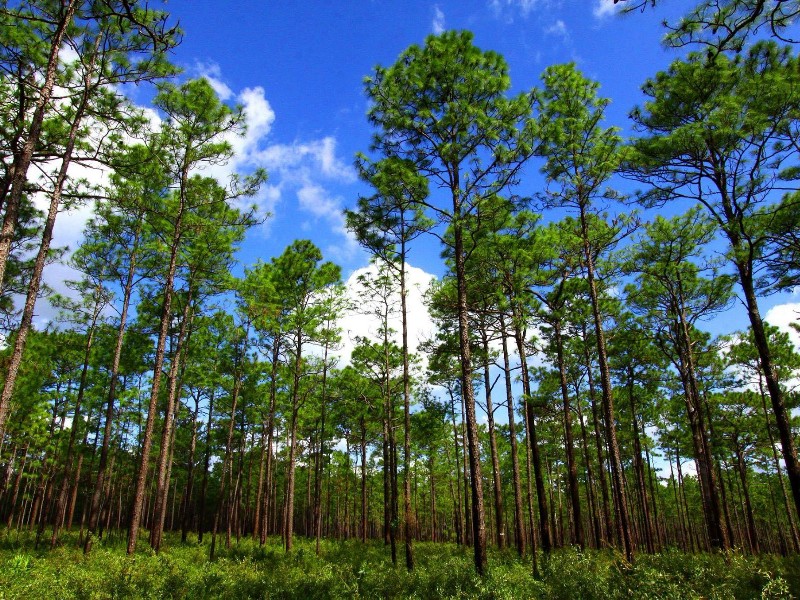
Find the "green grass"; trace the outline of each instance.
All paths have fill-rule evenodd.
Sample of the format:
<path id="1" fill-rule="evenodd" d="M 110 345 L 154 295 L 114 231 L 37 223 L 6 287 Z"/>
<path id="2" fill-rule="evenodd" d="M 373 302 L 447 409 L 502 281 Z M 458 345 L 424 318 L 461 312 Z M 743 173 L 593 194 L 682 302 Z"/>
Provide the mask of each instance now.
<path id="1" fill-rule="evenodd" d="M 164 550 L 157 556 L 142 545 L 134 558 L 125 556 L 124 539 L 97 541 L 90 557 L 84 557 L 73 534 L 67 534 L 59 548 L 34 550 L 32 538 L 0 532 L 0 599 L 188 598 L 192 600 L 226 598 L 293 598 L 304 599 L 348 598 L 477 598 L 516 599 L 533 598 L 596 599 L 673 598 L 800 598 L 800 557 L 746 556 L 737 553 L 689 555 L 674 550 L 653 556 L 639 555 L 633 565 L 627 565 L 617 553 L 566 549 L 555 552 L 546 560 L 540 556 L 540 579 L 533 579 L 529 560 L 521 561 L 511 552 L 491 552 L 488 575 L 480 579 L 473 570 L 471 549 L 446 544 L 415 543 L 416 570 L 408 574 L 402 564 L 394 568 L 382 543 L 324 541 L 318 557 L 313 542 L 297 538 L 295 550 L 287 556 L 278 539 L 272 539 L 262 548 L 248 539 L 227 549 L 220 545 L 215 561 L 208 561 L 208 544 L 181 544 L 175 536 L 167 535 Z"/>

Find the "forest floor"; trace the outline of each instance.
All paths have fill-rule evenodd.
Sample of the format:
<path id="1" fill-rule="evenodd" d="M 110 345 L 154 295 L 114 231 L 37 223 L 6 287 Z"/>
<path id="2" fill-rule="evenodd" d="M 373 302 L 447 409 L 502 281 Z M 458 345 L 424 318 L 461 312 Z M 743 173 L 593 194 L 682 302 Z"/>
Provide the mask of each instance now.
<path id="1" fill-rule="evenodd" d="M 551 598 L 577 599 L 800 598 L 800 556 L 747 556 L 733 552 L 725 554 L 688 554 L 676 551 L 637 556 L 633 565 L 626 564 L 618 553 L 564 549 L 553 552 L 547 560 L 539 554 L 539 578 L 533 578 L 530 559 L 520 560 L 513 551 L 490 551 L 488 573 L 483 579 L 474 573 L 471 550 L 450 544 L 415 543 L 416 570 L 409 574 L 404 567 L 402 546 L 398 546 L 399 566 L 392 566 L 388 548 L 381 543 L 362 544 L 357 541 L 323 541 L 319 557 L 313 540 L 297 539 L 294 551 L 287 555 L 277 537 L 261 547 L 250 539 L 234 540 L 229 550 L 224 547 L 224 538 L 219 538 L 216 560 L 208 561 L 210 535 L 202 543 L 181 544 L 178 536 L 167 534 L 164 548 L 158 556 L 146 548 L 144 535 L 134 558 L 125 556 L 125 538 L 114 537 L 96 542 L 92 553 L 86 558 L 77 544 L 77 533 L 67 533 L 58 547 L 51 550 L 45 541 L 35 551 L 33 535 L 0 531 L 0 599 L 65 598 L 184 598 L 199 599 L 288 598 L 306 599 L 327 598 L 495 598 L 502 599 Z"/>

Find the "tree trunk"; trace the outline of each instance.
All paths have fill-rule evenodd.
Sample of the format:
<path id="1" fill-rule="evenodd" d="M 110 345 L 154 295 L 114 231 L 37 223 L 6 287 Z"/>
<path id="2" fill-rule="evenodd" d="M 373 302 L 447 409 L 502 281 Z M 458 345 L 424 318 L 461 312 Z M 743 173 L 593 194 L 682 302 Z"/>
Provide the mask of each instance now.
<path id="1" fill-rule="evenodd" d="M 407 296 L 405 272 L 406 268 L 406 239 L 404 228 L 401 232 L 400 263 L 401 331 L 402 346 L 403 376 L 404 435 L 403 452 L 404 527 L 404 536 L 406 567 L 408 571 L 412 571 L 414 567 L 414 561 L 412 535 L 413 517 L 411 508 L 410 466 L 411 460 L 410 435 L 411 424 L 410 415 L 410 388 L 407 303 Z M 432 497 L 432 504 L 435 508 L 435 501 Z M 435 521 L 435 512 L 431 516 Z M 403 221 L 400 227 L 405 227 Z M 430 476 L 433 480 L 433 472 Z"/>
<path id="2" fill-rule="evenodd" d="M 188 332 L 192 319 L 192 291 L 190 287 L 182 313 L 179 333 L 168 376 L 169 386 L 167 401 L 157 464 L 154 520 L 150 534 L 150 545 L 157 554 L 160 549 L 166 513 L 166 508 L 169 480 L 168 474 L 170 462 L 168 458 L 171 454 L 171 443 L 177 411 L 178 396 L 180 392 L 179 387 L 179 371 L 184 352 L 185 342 L 189 336 Z"/>
<path id="3" fill-rule="evenodd" d="M 753 280 L 752 265 L 737 260 L 736 264 L 739 274 L 740 284 L 744 293 L 747 310 L 753 333 L 755 346 L 758 352 L 760 365 L 771 401 L 779 434 L 784 461 L 794 502 L 795 513 L 800 516 L 800 466 L 791 428 L 790 419 L 774 366 L 767 336 L 760 313 Z M 728 233 L 734 251 L 740 250 L 740 244 Z M 790 522 L 794 517 L 790 510 L 789 515 Z M 795 549 L 797 550 L 797 539 L 795 539 Z"/>
<path id="4" fill-rule="evenodd" d="M 528 423 L 528 432 L 530 451 L 534 474 L 539 513 L 539 523 L 542 539 L 542 549 L 546 554 L 553 549 L 553 535 L 549 523 L 549 514 L 538 440 L 533 403 L 531 397 L 531 389 L 527 364 L 527 356 L 524 337 L 520 322 L 520 316 L 517 316 L 514 321 L 516 343 L 521 365 L 521 375 L 525 407 Z"/>
<path id="5" fill-rule="evenodd" d="M 522 493 L 517 443 L 511 375 L 507 338 L 504 317 L 501 313 L 500 317 L 505 385 L 511 455 L 513 488 L 514 492 L 514 512 L 515 544 L 519 557 L 523 556 L 525 549 L 525 535 L 524 516 L 522 504 Z"/>
<path id="6" fill-rule="evenodd" d="M 475 568 L 479 575 L 484 575 L 487 563 L 486 548 L 486 534 L 482 474 L 480 459 L 480 451 L 475 410 L 475 400 L 472 382 L 472 366 L 468 317 L 467 290 L 467 283 L 462 225 L 460 221 L 461 210 L 459 192 L 453 192 L 453 228 L 457 291 L 457 311 L 459 338 L 461 373 L 461 389 L 465 407 L 466 417 L 467 444 L 469 452 L 469 464 L 471 487 L 472 524 Z M 457 181 L 452 189 L 458 190 L 459 186 Z"/>
<path id="7" fill-rule="evenodd" d="M 123 300 L 110 374 L 109 387 L 106 402 L 106 410 L 103 440 L 97 474 L 92 495 L 87 535 L 84 544 L 84 553 L 88 554 L 91 550 L 92 544 L 92 537 L 98 526 L 103 499 L 113 423 L 114 407 L 124 337 L 127 325 L 127 319 L 134 281 L 139 242 L 142 229 L 142 221 L 140 220 L 134 234 L 132 249 L 128 256 L 128 269 L 124 285 Z"/>
<path id="8" fill-rule="evenodd" d="M 181 201 L 180 208 L 176 217 L 170 250 L 170 258 L 165 281 L 158 339 L 156 349 L 152 383 L 147 416 L 141 450 L 141 458 L 136 477 L 133 499 L 130 515 L 127 549 L 129 555 L 135 551 L 142 512 L 152 441 L 153 431 L 157 409 L 164 361 L 166 340 L 168 336 L 171 314 L 174 280 L 177 267 L 178 252 L 182 231 L 181 225 L 184 207 L 185 186 L 182 184 Z M 188 179 L 188 166 L 184 167 L 183 182 Z"/>
<path id="9" fill-rule="evenodd" d="M 623 548 L 626 558 L 630 563 L 633 559 L 633 544 L 622 470 L 622 466 L 616 432 L 615 415 L 613 400 L 613 395 L 604 333 L 595 278 L 594 263 L 590 246 L 588 227 L 585 211 L 585 205 L 581 203 L 580 210 L 581 231 L 583 240 L 584 258 L 588 285 L 594 323 L 603 401 L 603 410 L 610 452 L 610 459 L 612 475 L 612 491 L 616 502 L 619 525 L 621 529 Z"/>
<path id="10" fill-rule="evenodd" d="M 574 526 L 574 542 L 583 550 L 585 546 L 585 541 L 581 511 L 577 470 L 577 466 L 574 454 L 574 445 L 572 427 L 572 419 L 565 364 L 563 353 L 563 342 L 560 322 L 556 320 L 553 324 L 562 397 L 564 413 L 564 421 L 565 443 L 570 499 Z"/>
<path id="11" fill-rule="evenodd" d="M 481 333 L 483 349 L 483 366 L 484 388 L 488 426 L 492 471 L 496 536 L 498 548 L 502 550 L 505 546 L 505 538 L 503 509 L 502 486 L 500 478 L 500 469 L 496 438 L 494 418 L 494 410 L 491 395 L 492 386 L 490 376 L 489 353 L 489 341 L 485 329 L 481 328 Z"/>
<path id="12" fill-rule="evenodd" d="M 12 174 L 9 195 L 3 199 L 5 215 L 0 234 L 0 291 L 5 283 L 5 271 L 13 240 L 21 203 L 27 182 L 27 174 L 40 137 L 48 104 L 50 103 L 59 65 L 59 55 L 62 47 L 64 36 L 72 20 L 78 4 L 78 0 L 66 0 L 62 5 L 63 11 L 60 15 L 51 41 L 44 78 L 37 98 L 36 105 L 22 151 L 16 154 L 10 170 Z M 8 414 L 10 394 L 7 399 L 4 393 L 0 398 L 0 439 L 5 436 L 5 422 Z"/>

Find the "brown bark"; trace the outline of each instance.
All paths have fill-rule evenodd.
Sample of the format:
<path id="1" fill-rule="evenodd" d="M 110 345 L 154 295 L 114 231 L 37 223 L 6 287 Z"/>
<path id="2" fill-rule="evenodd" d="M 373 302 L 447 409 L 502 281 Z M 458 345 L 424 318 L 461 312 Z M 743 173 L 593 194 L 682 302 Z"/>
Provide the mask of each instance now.
<path id="1" fill-rule="evenodd" d="M 219 500 L 215 511 L 212 529 L 212 539 L 210 549 L 210 559 L 213 560 L 215 555 L 216 540 L 219 524 L 220 515 L 224 513 L 231 502 L 229 481 L 231 468 L 233 436 L 235 425 L 235 417 L 240 393 L 243 382 L 242 363 L 234 366 L 234 383 L 231 398 L 231 409 L 226 441 L 225 452 L 220 480 Z M 238 361 L 243 361 L 245 352 L 237 349 Z"/>
<path id="2" fill-rule="evenodd" d="M 585 546 L 585 540 L 581 513 L 580 496 L 577 472 L 577 466 L 574 454 L 574 444 L 572 428 L 572 419 L 565 364 L 563 353 L 563 342 L 560 322 L 556 320 L 553 324 L 555 339 L 560 385 L 562 397 L 564 416 L 565 447 L 568 473 L 568 481 L 572 514 L 573 518 L 574 541 L 582 550 Z"/>
<path id="3" fill-rule="evenodd" d="M 62 10 L 52 36 L 45 73 L 22 151 L 15 154 L 11 170 L 10 193 L 3 199 L 5 215 L 0 233 L 0 290 L 5 282 L 5 271 L 13 240 L 22 199 L 27 183 L 27 173 L 40 138 L 46 111 L 51 99 L 56 79 L 59 62 L 59 56 L 67 29 L 72 21 L 78 4 L 78 0 L 67 0 L 62 6 Z M 10 394 L 7 399 L 4 394 L 0 398 L 0 438 L 4 437 L 6 419 L 8 414 Z"/>
<path id="4" fill-rule="evenodd" d="M 403 372 L 404 439 L 403 446 L 404 461 L 403 468 L 404 513 L 404 539 L 406 567 L 409 572 L 414 569 L 414 561 L 412 535 L 412 528 L 414 524 L 411 505 L 410 468 L 411 459 L 410 436 L 411 425 L 410 414 L 410 387 L 407 302 L 406 280 L 405 276 L 406 266 L 406 248 L 405 223 L 403 220 L 401 224 L 400 269 L 401 329 Z M 435 498 L 432 486 L 432 515 L 433 523 L 431 531 L 435 531 Z M 433 482 L 433 474 L 431 470 L 431 479 Z"/>
<path id="5" fill-rule="evenodd" d="M 274 434 L 276 410 L 277 375 L 280 353 L 281 339 L 280 335 L 274 335 L 272 345 L 272 354 L 269 399 L 269 410 L 266 427 L 267 433 L 266 463 L 265 465 L 266 475 L 264 499 L 264 504 L 262 510 L 262 524 L 259 544 L 263 545 L 269 532 L 269 520 L 272 512 L 276 512 L 273 503 L 271 502 L 274 476 L 274 458 L 272 452 L 274 440 Z"/>
<path id="6" fill-rule="evenodd" d="M 203 475 L 198 505 L 199 505 L 198 530 L 198 543 L 202 543 L 205 526 L 205 514 L 211 451 L 211 430 L 213 419 L 213 413 L 215 397 L 213 388 L 209 398 L 209 407 L 206 428 Z"/>
<path id="7" fill-rule="evenodd" d="M 744 503 L 747 524 L 748 546 L 751 553 L 758 554 L 759 550 L 759 545 L 753 510 L 750 498 L 748 482 L 747 481 L 747 469 L 743 450 L 738 439 L 738 435 L 735 435 L 733 439 L 734 450 L 737 462 L 737 470 L 739 475 Z"/>
<path id="8" fill-rule="evenodd" d="M 103 502 L 103 493 L 105 485 L 113 422 L 114 408 L 124 337 L 127 325 L 127 317 L 133 288 L 139 242 L 142 228 L 141 219 L 134 233 L 132 249 L 128 256 L 128 269 L 123 290 L 123 300 L 110 374 L 109 387 L 106 402 L 106 409 L 104 431 L 99 463 L 90 505 L 88 528 L 84 544 L 84 553 L 88 554 L 91 550 L 92 544 L 92 537 L 98 526 Z"/>
<path id="9" fill-rule="evenodd" d="M 192 290 L 190 289 L 184 305 L 181 317 L 181 324 L 176 345 L 172 359 L 168 376 L 169 386 L 156 473 L 156 489 L 154 519 L 150 533 L 150 545 L 157 554 L 160 549 L 166 513 L 166 507 L 169 479 L 170 462 L 174 424 L 176 418 L 179 390 L 179 371 L 192 318 Z"/>
<path id="10" fill-rule="evenodd" d="M 200 398 L 199 394 L 195 398 L 195 408 L 191 415 L 191 433 L 189 449 L 186 464 L 186 483 L 183 496 L 182 509 L 181 532 L 181 541 L 185 543 L 188 537 L 188 533 L 192 526 L 192 522 L 194 517 L 194 506 L 192 502 L 194 490 L 194 482 L 195 456 L 197 448 L 198 427 L 197 423 L 200 407 Z"/>
<path id="11" fill-rule="evenodd" d="M 504 316 L 500 314 L 500 327 L 502 342 L 504 373 L 510 444 L 512 468 L 512 478 L 514 494 L 514 521 L 515 543 L 518 554 L 521 558 L 525 551 L 525 531 L 524 516 L 522 504 L 522 491 L 520 473 L 513 397 L 511 381 L 511 374 L 506 330 Z"/>
<path id="12" fill-rule="evenodd" d="M 61 162 L 50 196 L 50 201 L 39 248 L 34 263 L 28 287 L 21 320 L 14 342 L 13 349 L 7 365 L 3 387 L 0 393 L 0 440 L 5 436 L 5 424 L 29 333 L 31 329 L 35 306 L 41 285 L 42 274 L 47 261 L 54 230 L 55 223 L 61 203 L 63 191 L 83 118 L 89 103 L 91 89 L 87 81 L 69 128 Z M 2 282 L 6 263 L 14 228 L 7 234 L 4 228 L 0 233 L 0 285 Z M 16 172 L 6 211 L 6 221 L 13 209 L 12 204 L 19 201 L 22 190 L 16 186 L 16 178 L 20 173 Z M 71 17 L 75 1 L 71 1 L 67 8 Z M 94 70 L 91 62 L 88 73 Z M 23 174 L 20 186 L 25 182 Z M 8 245 L 5 244 L 8 235 Z"/>
<path id="13" fill-rule="evenodd" d="M 64 471 L 57 498 L 57 503 L 50 544 L 52 548 L 57 544 L 59 529 L 63 524 L 67 507 L 67 497 L 72 475 L 72 465 L 75 442 L 81 424 L 81 410 L 87 383 L 90 353 L 93 345 L 96 322 L 100 312 L 96 309 L 90 326 L 84 351 L 84 356 L 79 386 L 74 409 L 72 425 L 70 429 L 70 435 L 64 461 Z"/>
<path id="14" fill-rule="evenodd" d="M 521 366 L 521 373 L 523 392 L 525 400 L 525 410 L 527 417 L 527 422 L 531 461 L 533 466 L 539 514 L 539 524 L 542 540 L 542 550 L 546 553 L 553 549 L 553 534 L 549 522 L 549 514 L 537 433 L 535 421 L 535 414 L 531 394 L 531 389 L 527 363 L 524 335 L 519 321 L 520 317 L 516 316 L 514 324 L 516 344 Z"/>
<path id="15" fill-rule="evenodd" d="M 589 353 L 588 339 L 585 324 L 582 324 L 582 335 L 584 343 L 584 359 L 587 376 L 588 390 L 591 411 L 598 466 L 598 473 L 602 499 L 603 519 L 600 533 L 601 545 L 609 542 L 614 526 L 611 519 L 605 461 L 604 459 L 602 438 L 600 430 L 601 420 L 596 400 L 593 367 Z"/>
<path id="16" fill-rule="evenodd" d="M 504 550 L 505 544 L 504 518 L 502 489 L 494 419 L 494 410 L 492 402 L 489 356 L 489 340 L 485 328 L 481 328 L 481 334 L 483 349 L 483 367 L 484 389 L 488 427 L 492 472 L 496 537 L 498 548 Z"/>
<path id="17" fill-rule="evenodd" d="M 457 312 L 461 374 L 461 390 L 465 408 L 467 441 L 471 489 L 471 514 L 475 568 L 479 575 L 484 575 L 487 566 L 485 515 L 484 506 L 482 472 L 480 460 L 480 451 L 475 410 L 475 400 L 472 382 L 472 365 L 468 316 L 466 272 L 462 225 L 460 221 L 461 212 L 460 183 L 456 178 L 453 187 L 453 227 L 457 298 Z"/>
<path id="18" fill-rule="evenodd" d="M 603 405 L 603 410 L 609 447 L 612 479 L 612 489 L 621 531 L 623 550 L 628 561 L 632 561 L 634 552 L 629 513 L 625 491 L 619 445 L 617 440 L 613 396 L 605 338 L 600 311 L 595 274 L 594 261 L 590 244 L 585 204 L 580 204 L 580 212 L 581 232 L 583 241 L 584 259 L 595 330 Z"/>
<path id="19" fill-rule="evenodd" d="M 153 431 L 157 409 L 165 352 L 165 348 L 171 317 L 174 281 L 177 265 L 178 252 L 182 231 L 181 223 L 185 207 L 186 181 L 188 181 L 189 165 L 185 164 L 182 172 L 179 210 L 176 216 L 170 247 L 170 258 L 166 274 L 158 340 L 156 348 L 152 385 L 141 451 L 141 458 L 136 477 L 132 506 L 130 512 L 127 553 L 131 554 L 135 551 L 142 514 L 142 505 L 145 493 L 145 487 L 149 465 Z"/>

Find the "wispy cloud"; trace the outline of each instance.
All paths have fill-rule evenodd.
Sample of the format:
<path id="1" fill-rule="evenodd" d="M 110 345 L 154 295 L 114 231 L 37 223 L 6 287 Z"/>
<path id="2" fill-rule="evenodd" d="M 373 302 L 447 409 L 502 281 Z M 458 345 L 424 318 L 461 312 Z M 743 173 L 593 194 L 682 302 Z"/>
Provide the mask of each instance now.
<path id="1" fill-rule="evenodd" d="M 197 76 L 205 78 L 223 101 L 226 101 L 233 97 L 233 92 L 229 86 L 222 80 L 221 69 L 216 63 L 210 63 L 196 62 L 194 69 Z"/>
<path id="2" fill-rule="evenodd" d="M 497 17 L 512 21 L 515 14 L 519 14 L 524 17 L 526 17 L 535 10 L 548 5 L 551 0 L 489 0 L 488 5 L 495 15 Z"/>
<path id="3" fill-rule="evenodd" d="M 433 9 L 434 11 L 434 15 L 431 26 L 433 31 L 436 35 L 443 33 L 446 27 L 445 22 L 445 14 L 438 5 L 434 5 Z"/>
<path id="4" fill-rule="evenodd" d="M 563 20 L 559 19 L 543 30 L 546 35 L 557 37 L 566 40 L 569 38 L 569 32 L 566 25 Z"/>

